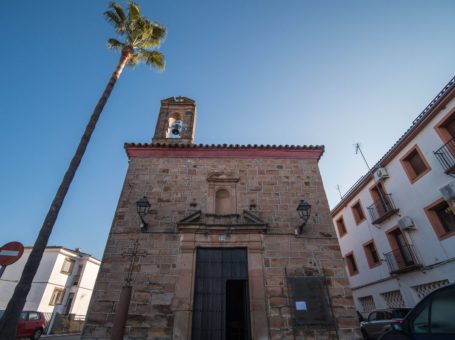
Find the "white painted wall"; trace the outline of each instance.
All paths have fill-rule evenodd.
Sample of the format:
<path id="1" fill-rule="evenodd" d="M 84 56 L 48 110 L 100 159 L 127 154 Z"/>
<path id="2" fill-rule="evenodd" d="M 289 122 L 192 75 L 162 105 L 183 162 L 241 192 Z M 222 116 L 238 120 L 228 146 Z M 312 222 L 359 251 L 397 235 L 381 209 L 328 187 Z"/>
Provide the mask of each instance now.
<path id="1" fill-rule="evenodd" d="M 93 259 L 87 259 L 82 273 L 80 282 L 77 289 L 71 311 L 72 314 L 81 315 L 86 315 L 89 305 L 93 290 L 99 270 L 100 266 L 100 261 Z"/>
<path id="2" fill-rule="evenodd" d="M 59 312 L 64 312 L 66 301 L 70 292 L 75 292 L 75 296 L 70 312 L 79 315 L 85 315 L 86 313 L 99 268 L 101 262 L 85 254 L 76 252 L 60 247 L 48 247 L 45 251 L 41 262 L 32 284 L 24 309 L 29 310 L 38 310 L 46 313 Z M 7 304 L 13 293 L 15 287 L 19 279 L 31 250 L 31 248 L 26 248 L 22 257 L 14 264 L 6 268 L 0 280 L 0 309 L 5 309 Z M 52 306 L 49 304 L 55 288 L 60 288 L 65 289 L 65 296 L 61 305 Z M 67 257 L 76 260 L 71 274 L 66 274 L 61 272 L 64 262 Z M 84 265 L 78 285 L 74 286 L 73 284 L 79 265 Z"/>
<path id="3" fill-rule="evenodd" d="M 433 152 L 444 144 L 433 127 L 451 110 L 455 107 L 455 99 L 452 99 L 444 109 L 436 115 L 428 125 L 392 160 L 387 164 L 382 164 L 388 171 L 390 177 L 383 182 L 386 191 L 391 194 L 396 207 L 400 209 L 399 214 L 393 216 L 379 225 L 373 225 L 367 209 L 373 202 L 369 189 L 374 185 L 374 180 L 370 181 L 357 195 L 348 201 L 345 205 L 333 218 L 334 225 L 339 217 L 343 216 L 348 233 L 339 239 L 341 249 L 343 255 L 353 251 L 359 271 L 357 275 L 349 276 L 349 278 L 358 309 L 362 310 L 356 298 L 373 294 L 377 308 L 386 307 L 380 293 L 400 289 L 407 305 L 412 307 L 419 301 L 412 286 L 447 279 L 451 282 L 455 282 L 455 261 L 422 271 L 418 270 L 400 275 L 395 278 L 391 278 L 386 262 L 375 268 L 369 268 L 363 246 L 369 240 L 374 239 L 379 254 L 384 258 L 383 254 L 392 250 L 386 236 L 386 232 L 397 225 L 397 220 L 403 216 L 411 216 L 416 226 L 416 230 L 404 232 L 409 244 L 413 244 L 422 264 L 426 267 L 455 258 L 455 236 L 440 241 L 437 236 L 424 211 L 425 207 L 442 197 L 439 189 L 455 179 L 445 174 Z M 399 159 L 417 144 L 432 170 L 411 185 Z M 365 211 L 367 220 L 356 226 L 352 213 L 351 207 L 359 198 Z M 375 284 L 371 283 L 383 280 Z"/>

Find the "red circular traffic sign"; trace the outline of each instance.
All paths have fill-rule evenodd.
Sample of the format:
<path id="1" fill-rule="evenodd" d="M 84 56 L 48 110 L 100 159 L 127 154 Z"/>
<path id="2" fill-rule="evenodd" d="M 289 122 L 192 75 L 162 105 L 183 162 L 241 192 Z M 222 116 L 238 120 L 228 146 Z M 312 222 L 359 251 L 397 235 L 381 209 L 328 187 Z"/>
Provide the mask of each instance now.
<path id="1" fill-rule="evenodd" d="M 10 265 L 16 262 L 22 255 L 24 251 L 24 246 L 19 242 L 9 242 L 1 247 L 0 250 L 0 264 L 1 266 L 5 266 Z"/>

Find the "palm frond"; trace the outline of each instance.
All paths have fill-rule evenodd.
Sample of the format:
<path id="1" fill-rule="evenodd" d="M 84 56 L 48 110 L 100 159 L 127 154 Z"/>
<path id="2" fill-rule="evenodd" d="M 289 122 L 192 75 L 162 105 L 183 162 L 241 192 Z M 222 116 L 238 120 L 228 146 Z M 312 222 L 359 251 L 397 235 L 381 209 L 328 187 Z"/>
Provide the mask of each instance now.
<path id="1" fill-rule="evenodd" d="M 139 52 L 135 54 L 130 58 L 130 59 L 127 65 L 133 68 L 140 62 L 142 58 L 142 54 Z"/>
<path id="2" fill-rule="evenodd" d="M 163 26 L 157 23 L 152 22 L 153 28 L 153 38 L 159 40 L 161 40 L 165 38 L 166 34 L 166 28 Z"/>
<path id="3" fill-rule="evenodd" d="M 123 9 L 119 4 L 115 2 L 111 2 L 109 6 L 110 8 L 114 9 L 120 19 L 124 22 L 125 22 L 127 18 L 125 13 Z"/>
<path id="4" fill-rule="evenodd" d="M 122 49 L 127 45 L 115 39 L 112 38 L 108 40 L 108 47 L 112 49 L 122 50 Z"/>
<path id="5" fill-rule="evenodd" d="M 165 28 L 157 24 L 152 22 L 145 18 L 141 17 L 133 23 L 128 26 L 128 39 L 130 44 L 135 47 L 145 49 L 158 47 L 164 37 L 166 32 Z"/>
<path id="6" fill-rule="evenodd" d="M 121 20 L 115 12 L 111 11 L 106 11 L 104 14 L 107 21 L 113 24 L 114 28 L 118 29 L 117 28 L 120 24 L 121 26 Z"/>
<path id="7" fill-rule="evenodd" d="M 155 51 L 149 51 L 141 49 L 139 53 L 142 55 L 142 58 L 146 64 L 150 66 L 159 70 L 164 70 L 165 66 L 165 58 L 163 54 L 158 51 L 154 50 Z"/>
<path id="8" fill-rule="evenodd" d="M 106 11 L 104 14 L 108 22 L 110 22 L 118 33 L 122 34 L 125 32 L 126 28 L 126 21 L 122 20 L 117 14 L 116 12 L 110 11 Z"/>
<path id="9" fill-rule="evenodd" d="M 140 9 L 139 5 L 138 5 L 132 1 L 130 1 L 128 5 L 129 11 L 128 18 L 129 16 L 129 21 L 134 21 L 141 17 L 140 13 Z"/>
<path id="10" fill-rule="evenodd" d="M 140 45 L 141 48 L 145 49 L 158 47 L 160 45 L 166 34 L 166 29 L 162 26 L 154 23 L 150 23 L 150 26 L 145 29 L 144 28 L 144 33 L 141 38 Z"/>

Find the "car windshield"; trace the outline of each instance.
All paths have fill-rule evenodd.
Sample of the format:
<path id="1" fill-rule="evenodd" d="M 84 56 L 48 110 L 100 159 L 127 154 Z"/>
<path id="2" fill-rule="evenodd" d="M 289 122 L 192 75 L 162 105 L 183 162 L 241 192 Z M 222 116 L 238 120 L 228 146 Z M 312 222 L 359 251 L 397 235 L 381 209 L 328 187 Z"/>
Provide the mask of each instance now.
<path id="1" fill-rule="evenodd" d="M 391 311 L 392 317 L 393 318 L 404 318 L 410 310 L 411 309 L 396 309 Z"/>

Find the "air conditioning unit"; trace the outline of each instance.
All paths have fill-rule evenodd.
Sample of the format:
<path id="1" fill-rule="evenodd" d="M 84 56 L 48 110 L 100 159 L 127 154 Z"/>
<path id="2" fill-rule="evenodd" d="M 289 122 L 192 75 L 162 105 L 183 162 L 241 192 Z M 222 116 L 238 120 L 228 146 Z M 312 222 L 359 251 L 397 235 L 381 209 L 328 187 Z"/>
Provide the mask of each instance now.
<path id="1" fill-rule="evenodd" d="M 408 216 L 404 216 L 398 220 L 398 225 L 401 231 L 402 230 L 412 230 L 416 229 L 415 225 L 412 219 Z"/>
<path id="2" fill-rule="evenodd" d="M 379 182 L 389 177 L 389 176 L 386 169 L 382 167 L 378 168 L 377 168 L 374 173 L 374 177 L 377 183 L 378 182 Z"/>
<path id="3" fill-rule="evenodd" d="M 454 201 L 455 199 L 455 181 L 452 181 L 447 185 L 441 188 L 440 187 L 440 191 L 445 200 L 450 201 Z"/>

